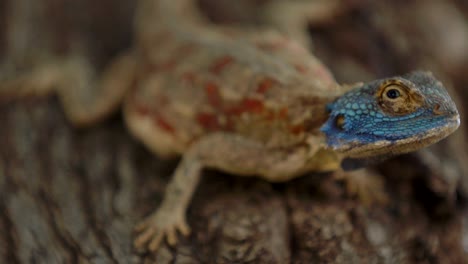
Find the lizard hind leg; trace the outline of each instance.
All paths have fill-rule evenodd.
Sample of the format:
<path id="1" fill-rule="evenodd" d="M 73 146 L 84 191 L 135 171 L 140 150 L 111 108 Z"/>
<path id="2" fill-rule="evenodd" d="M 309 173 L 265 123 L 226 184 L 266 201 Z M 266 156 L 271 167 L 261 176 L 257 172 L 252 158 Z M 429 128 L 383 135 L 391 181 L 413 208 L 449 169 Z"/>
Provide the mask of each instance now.
<path id="1" fill-rule="evenodd" d="M 92 66 L 85 61 L 79 58 L 68 65 L 67 77 L 58 90 L 59 96 L 67 116 L 74 125 L 80 126 L 84 126 L 95 123 L 103 119 L 115 111 L 121 103 L 126 93 L 133 86 L 136 63 L 133 54 L 123 54 L 106 67 L 100 78 L 96 78 Z"/>
<path id="2" fill-rule="evenodd" d="M 65 59 L 42 64 L 28 72 L 1 82 L 0 83 L 0 99 L 5 100 L 19 98 L 27 96 L 43 96 L 48 95 L 54 92 L 58 95 L 68 119 L 76 126 L 84 126 L 93 124 L 106 117 L 114 111 L 121 102 L 128 88 L 132 86 L 135 63 L 132 55 L 125 54 L 121 56 L 107 67 L 102 74 L 100 78 L 96 78 L 96 74 L 92 65 L 82 56 L 71 56 Z"/>
<path id="3" fill-rule="evenodd" d="M 269 24 L 300 43 L 305 47 L 312 47 L 312 42 L 307 32 L 307 26 L 313 24 L 317 24 L 329 21 L 335 16 L 343 10 L 343 3 L 339 0 L 325 0 L 303 1 L 294 1 L 274 0 L 267 3 L 260 15 L 263 22 Z"/>

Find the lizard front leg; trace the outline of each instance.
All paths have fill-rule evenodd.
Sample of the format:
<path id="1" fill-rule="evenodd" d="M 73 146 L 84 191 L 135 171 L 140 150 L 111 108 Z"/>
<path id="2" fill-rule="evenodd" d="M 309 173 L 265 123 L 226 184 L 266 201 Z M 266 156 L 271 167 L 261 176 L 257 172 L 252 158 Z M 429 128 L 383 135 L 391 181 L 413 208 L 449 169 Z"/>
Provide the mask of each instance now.
<path id="1" fill-rule="evenodd" d="M 181 162 L 175 171 L 173 177 L 168 186 L 161 207 L 136 226 L 135 230 L 139 233 L 134 242 L 136 248 L 142 250 L 147 248 L 151 251 L 157 251 L 165 237 L 170 245 L 175 245 L 177 241 L 177 230 L 184 235 L 188 235 L 190 231 L 185 219 L 185 213 L 200 178 L 202 168 L 207 167 L 216 168 L 228 172 L 244 175 L 258 175 L 272 181 L 283 181 L 295 176 L 304 165 L 305 157 L 308 153 L 305 149 L 292 149 L 273 150 L 260 143 L 231 134 L 220 133 L 208 135 L 192 145 L 184 155 Z"/>
<path id="2" fill-rule="evenodd" d="M 93 70 L 93 66 L 81 55 L 72 55 L 66 59 L 46 63 L 28 72 L 0 82 L 0 98 L 17 98 L 32 95 L 44 96 L 51 93 L 56 92 L 60 99 L 69 120 L 76 126 L 82 126 L 94 123 L 104 118 L 114 111 L 121 102 L 128 88 L 131 87 L 134 77 L 135 60 L 133 55 L 129 54 L 122 55 L 107 67 L 100 78 L 96 78 L 96 74 Z"/>

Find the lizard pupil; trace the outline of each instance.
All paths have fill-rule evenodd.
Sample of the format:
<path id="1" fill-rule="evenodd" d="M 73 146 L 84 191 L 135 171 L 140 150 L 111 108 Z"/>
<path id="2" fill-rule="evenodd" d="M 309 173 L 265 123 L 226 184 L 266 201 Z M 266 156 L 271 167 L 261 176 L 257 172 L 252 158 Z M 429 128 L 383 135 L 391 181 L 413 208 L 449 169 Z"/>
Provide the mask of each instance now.
<path id="1" fill-rule="evenodd" d="M 395 99 L 399 97 L 400 96 L 400 92 L 396 89 L 392 89 L 388 90 L 386 94 L 388 98 L 393 99 Z"/>

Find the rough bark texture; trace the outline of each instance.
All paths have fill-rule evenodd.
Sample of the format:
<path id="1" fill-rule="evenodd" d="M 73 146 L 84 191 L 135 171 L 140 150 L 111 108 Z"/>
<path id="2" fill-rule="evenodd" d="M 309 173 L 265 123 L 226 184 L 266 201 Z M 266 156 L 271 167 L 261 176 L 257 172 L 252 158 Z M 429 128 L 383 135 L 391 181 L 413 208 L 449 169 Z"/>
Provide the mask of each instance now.
<path id="1" fill-rule="evenodd" d="M 151 154 L 127 132 L 119 114 L 104 123 L 82 130 L 77 130 L 69 125 L 56 98 L 29 98 L 21 101 L 0 103 L 0 257 L 0 263 L 138 263 L 142 262 L 171 263 L 466 263 L 468 243 L 467 215 L 463 205 L 468 193 L 468 166 L 465 124 L 468 120 L 466 109 L 468 77 L 468 5 L 463 1 L 373 1 L 353 0 L 347 10 L 328 22 L 310 27 L 315 53 L 328 64 L 341 82 L 363 81 L 420 68 L 433 71 L 446 85 L 457 100 L 463 118 L 460 130 L 453 136 L 428 150 L 386 161 L 374 169 L 383 177 L 388 203 L 366 206 L 347 196 L 345 186 L 327 175 L 311 175 L 283 184 L 271 184 L 261 180 L 241 178 L 207 170 L 187 215 L 194 232 L 175 248 L 164 247 L 156 254 L 140 254 L 132 250 L 132 225 L 158 205 L 176 162 L 160 160 Z M 116 53 L 130 45 L 134 1 L 2 0 L 0 4 L 0 78 L 14 71 L 28 68 L 55 54 L 66 56 L 68 51 L 77 46 L 84 48 L 100 70 Z M 215 21 L 255 23 L 255 9 L 266 1 L 205 1 L 201 3 Z"/>

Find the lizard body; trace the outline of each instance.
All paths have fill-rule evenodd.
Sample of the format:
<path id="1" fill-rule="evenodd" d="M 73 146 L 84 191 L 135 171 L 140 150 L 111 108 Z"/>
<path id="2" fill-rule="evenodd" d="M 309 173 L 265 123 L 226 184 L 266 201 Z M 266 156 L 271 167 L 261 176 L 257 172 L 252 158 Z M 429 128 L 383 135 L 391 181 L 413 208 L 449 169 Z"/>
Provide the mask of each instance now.
<path id="1" fill-rule="evenodd" d="M 218 28 L 215 32 L 201 22 L 181 21 L 173 19 L 185 9 L 193 8 L 190 1 L 185 1 L 188 5 L 175 6 L 180 10 L 173 10 L 170 4 L 162 2 L 160 9 L 165 10 L 159 18 L 168 23 L 144 21 L 144 26 L 153 25 L 150 33 L 144 33 L 155 39 L 147 52 L 143 51 L 147 67 L 142 70 L 148 78 L 144 76 L 139 78 L 139 89 L 135 89 L 126 107 L 130 122 L 134 120 L 136 133 L 145 133 L 144 129 L 139 130 L 138 125 L 153 119 L 163 134 L 171 134 L 168 139 L 173 147 L 159 147 L 157 141 L 153 149 L 161 155 L 181 154 L 189 147 L 191 142 L 206 134 L 221 131 L 229 132 L 259 141 L 272 147 L 279 147 L 293 145 L 304 141 L 305 130 L 309 129 L 311 133 L 319 133 L 317 124 L 323 124 L 325 115 L 325 105 L 342 93 L 326 68 L 303 48 L 296 43 L 273 32 L 252 36 L 226 28 Z M 143 139 L 149 137 L 142 134 Z"/>
<path id="2" fill-rule="evenodd" d="M 195 9 L 194 0 L 141 0 L 136 16 L 134 49 L 118 58 L 103 74 L 101 78 L 93 78 L 88 65 L 82 59 L 74 57 L 65 63 L 52 64 L 26 77 L 3 83 L 2 94 L 28 92 L 28 87 L 35 87 L 36 91 L 48 91 L 48 87 L 56 87 L 70 121 L 78 125 L 92 124 L 106 116 L 122 102 L 125 120 L 131 132 L 155 153 L 161 156 L 182 155 L 182 159 L 169 183 L 161 206 L 136 227 L 139 234 L 135 241 L 135 247 L 156 250 L 165 237 L 171 246 L 177 242 L 177 230 L 186 236 L 190 230 L 185 220 L 185 213 L 198 182 L 203 168 L 210 167 L 240 175 L 256 175 L 270 181 L 285 181 L 309 171 L 317 172 L 338 170 L 343 159 L 362 159 L 399 154 L 415 150 L 436 142 L 453 132 L 459 126 L 459 116 L 455 105 L 440 82 L 427 72 L 418 72 L 356 85 L 351 90 L 337 84 L 325 66 L 295 41 L 273 31 L 247 31 L 211 25 Z"/>

